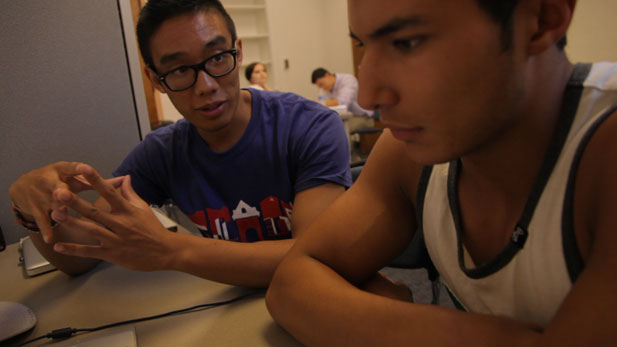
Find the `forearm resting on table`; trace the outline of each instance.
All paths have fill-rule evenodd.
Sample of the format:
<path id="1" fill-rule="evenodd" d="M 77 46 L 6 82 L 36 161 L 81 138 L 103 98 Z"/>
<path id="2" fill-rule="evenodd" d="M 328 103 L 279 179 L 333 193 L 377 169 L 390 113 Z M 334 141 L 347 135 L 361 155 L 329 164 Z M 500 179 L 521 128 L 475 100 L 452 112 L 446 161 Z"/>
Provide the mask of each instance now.
<path id="1" fill-rule="evenodd" d="M 175 270 L 188 273 L 211 280 L 228 284 L 255 287 L 264 287 L 268 286 L 279 263 L 293 244 L 293 239 L 247 243 L 198 237 L 185 234 L 176 234 L 172 239 L 175 244 L 172 248 L 177 250 L 168 262 L 170 270 Z"/>
<path id="2" fill-rule="evenodd" d="M 445 307 L 408 303 L 364 292 L 346 281 L 333 270 L 311 257 L 294 255 L 285 259 L 278 268 L 267 294 L 266 299 L 267 307 L 274 319 L 304 344 L 317 346 L 364 345 L 380 345 L 389 346 L 404 345 L 437 346 L 472 345 L 476 346 L 519 345 L 524 342 L 532 344 L 539 334 L 526 325 L 507 319 L 467 313 Z"/>
<path id="3" fill-rule="evenodd" d="M 213 280 L 229 284 L 258 287 L 268 287 L 278 265 L 294 243 L 296 238 L 335 200 L 344 192 L 344 188 L 338 184 L 326 183 L 297 193 L 294 200 L 294 211 L 292 221 L 293 239 L 247 243 L 210 239 L 193 240 L 187 235 L 179 247 L 183 251 L 183 255 L 179 257 L 175 269 Z"/>

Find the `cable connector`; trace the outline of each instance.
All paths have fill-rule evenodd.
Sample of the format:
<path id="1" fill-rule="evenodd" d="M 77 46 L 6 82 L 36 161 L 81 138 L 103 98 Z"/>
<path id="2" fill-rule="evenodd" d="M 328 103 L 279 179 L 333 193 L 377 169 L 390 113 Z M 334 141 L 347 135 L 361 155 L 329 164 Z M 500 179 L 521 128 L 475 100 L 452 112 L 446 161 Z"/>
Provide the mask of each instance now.
<path id="1" fill-rule="evenodd" d="M 51 338 L 55 340 L 57 339 L 61 339 L 71 337 L 75 332 L 77 330 L 70 327 L 65 327 L 67 328 L 63 328 L 54 330 L 45 337 Z"/>

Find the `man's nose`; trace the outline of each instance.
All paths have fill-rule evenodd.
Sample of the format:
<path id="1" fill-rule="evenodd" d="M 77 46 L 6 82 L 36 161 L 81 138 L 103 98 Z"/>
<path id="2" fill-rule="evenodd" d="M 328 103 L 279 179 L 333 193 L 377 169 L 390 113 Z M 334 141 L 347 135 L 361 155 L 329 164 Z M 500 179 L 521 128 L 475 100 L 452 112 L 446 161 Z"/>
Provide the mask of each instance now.
<path id="1" fill-rule="evenodd" d="M 385 106 L 393 104 L 397 102 L 396 94 L 391 84 L 392 80 L 389 75 L 387 62 L 382 61 L 381 53 L 376 49 L 369 49 L 368 46 L 359 65 L 358 72 L 359 89 L 358 94 L 358 102 L 361 107 L 371 110 L 375 110 Z"/>
<path id="2" fill-rule="evenodd" d="M 195 93 L 200 94 L 208 94 L 216 90 L 219 86 L 218 82 L 215 77 L 208 75 L 203 69 L 197 71 L 197 77 L 194 88 Z"/>

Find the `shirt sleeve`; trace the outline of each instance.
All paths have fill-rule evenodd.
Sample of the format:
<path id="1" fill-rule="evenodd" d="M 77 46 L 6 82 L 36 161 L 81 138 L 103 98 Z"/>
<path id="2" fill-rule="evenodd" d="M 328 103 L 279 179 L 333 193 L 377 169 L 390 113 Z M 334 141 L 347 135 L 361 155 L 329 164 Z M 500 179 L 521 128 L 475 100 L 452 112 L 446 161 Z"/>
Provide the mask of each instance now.
<path id="1" fill-rule="evenodd" d="M 357 80 L 352 75 L 348 75 L 336 74 L 337 78 L 339 82 L 339 86 L 337 86 L 335 97 L 338 101 L 340 105 L 345 105 L 349 110 L 352 105 L 357 99 L 358 90 L 359 86 Z"/>
<path id="2" fill-rule="evenodd" d="M 351 184 L 350 161 L 349 143 L 340 116 L 326 107 L 319 105 L 309 111 L 320 113 L 316 116 L 311 118 L 310 124 L 306 124 L 301 128 L 302 133 L 294 151 L 297 163 L 296 178 L 293 190 L 297 193 L 303 190 L 326 183 L 334 183 L 348 188 Z"/>

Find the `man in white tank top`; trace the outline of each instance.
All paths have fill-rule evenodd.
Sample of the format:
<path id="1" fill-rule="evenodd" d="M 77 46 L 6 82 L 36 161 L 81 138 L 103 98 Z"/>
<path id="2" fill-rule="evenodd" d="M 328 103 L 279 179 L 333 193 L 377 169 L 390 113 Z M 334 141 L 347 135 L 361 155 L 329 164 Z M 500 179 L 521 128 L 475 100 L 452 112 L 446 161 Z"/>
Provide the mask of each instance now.
<path id="1" fill-rule="evenodd" d="M 356 43 L 365 47 L 359 78 L 361 107 L 380 111 L 383 123 L 389 128 L 378 141 L 357 182 L 316 220 L 281 263 L 267 294 L 267 305 L 274 319 L 305 345 L 513 346 L 612 346 L 617 342 L 617 173 L 617 63 L 572 64 L 562 50 L 576 0 L 468 0 L 446 1 L 400 0 L 348 0 L 350 32 Z M 374 274 L 405 249 L 413 237 L 423 237 L 432 261 L 460 310 L 412 303 L 407 292 L 382 280 L 374 282 Z"/>

